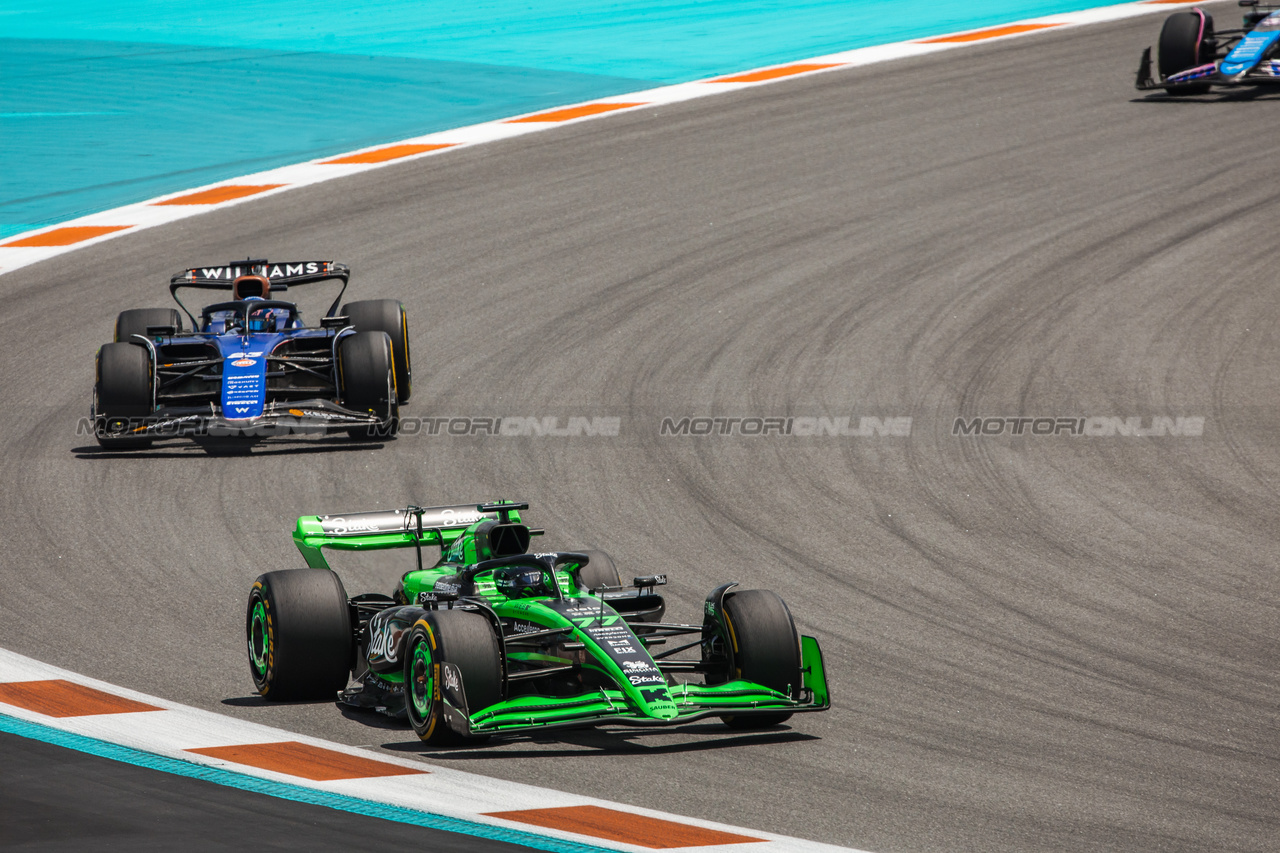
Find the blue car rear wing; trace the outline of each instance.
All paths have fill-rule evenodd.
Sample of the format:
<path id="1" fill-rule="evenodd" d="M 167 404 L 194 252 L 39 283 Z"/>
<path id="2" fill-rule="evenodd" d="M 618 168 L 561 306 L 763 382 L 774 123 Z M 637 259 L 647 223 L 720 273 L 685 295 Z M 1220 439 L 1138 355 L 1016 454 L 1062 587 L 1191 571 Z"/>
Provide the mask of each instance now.
<path id="1" fill-rule="evenodd" d="M 248 259 L 217 266 L 191 268 L 173 276 L 169 287 L 172 297 L 195 324 L 196 318 L 177 296 L 177 291 L 183 288 L 233 291 L 236 279 L 247 275 L 260 276 L 268 281 L 270 291 L 284 291 L 293 286 L 332 280 L 342 281 L 342 288 L 324 316 L 335 316 L 349 281 L 350 271 L 347 265 L 329 261 L 287 262 L 271 262 L 265 259 Z"/>

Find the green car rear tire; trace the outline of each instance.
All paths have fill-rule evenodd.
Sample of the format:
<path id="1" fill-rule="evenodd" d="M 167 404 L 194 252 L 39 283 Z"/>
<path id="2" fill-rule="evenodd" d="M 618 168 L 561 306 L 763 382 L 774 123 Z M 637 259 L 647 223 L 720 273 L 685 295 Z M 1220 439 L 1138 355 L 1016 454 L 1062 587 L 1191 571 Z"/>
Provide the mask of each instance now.
<path id="1" fill-rule="evenodd" d="M 340 579 L 331 571 L 320 569 L 300 569 L 271 572 L 261 575 L 251 588 L 246 615 L 246 633 L 249 661 L 255 685 L 262 696 L 270 701 L 287 701 L 331 699 L 346 686 L 352 665 L 354 646 L 348 599 Z"/>
<path id="2" fill-rule="evenodd" d="M 586 590 L 609 588 L 616 588 L 622 586 L 620 574 L 613 559 L 608 553 L 601 550 L 587 550 L 583 551 L 589 558 L 588 564 L 579 571 L 579 579 L 582 587 Z"/>

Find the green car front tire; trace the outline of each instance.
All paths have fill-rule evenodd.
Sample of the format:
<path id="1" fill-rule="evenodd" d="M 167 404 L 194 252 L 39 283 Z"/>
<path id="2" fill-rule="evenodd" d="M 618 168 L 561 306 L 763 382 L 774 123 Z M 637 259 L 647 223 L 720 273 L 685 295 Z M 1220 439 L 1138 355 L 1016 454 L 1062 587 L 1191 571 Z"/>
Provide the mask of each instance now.
<path id="1" fill-rule="evenodd" d="M 470 713 L 497 703 L 502 697 L 502 677 L 498 641 L 490 621 L 478 613 L 460 610 L 428 611 L 411 629 L 405 644 L 405 699 L 410 723 L 421 741 L 435 745 L 453 745 L 486 740 L 487 736 L 464 738 L 450 729 L 444 719 L 440 663 L 447 662 L 458 667 Z"/>
<path id="2" fill-rule="evenodd" d="M 727 597 L 724 604 L 725 617 L 734 647 L 735 677 L 760 684 L 795 699 L 799 698 L 802 681 L 800 640 L 791 615 L 785 603 L 777 594 L 767 590 L 744 590 Z M 736 729 L 764 728 L 780 724 L 792 716 L 791 711 L 772 714 L 721 717 L 725 724 Z"/>

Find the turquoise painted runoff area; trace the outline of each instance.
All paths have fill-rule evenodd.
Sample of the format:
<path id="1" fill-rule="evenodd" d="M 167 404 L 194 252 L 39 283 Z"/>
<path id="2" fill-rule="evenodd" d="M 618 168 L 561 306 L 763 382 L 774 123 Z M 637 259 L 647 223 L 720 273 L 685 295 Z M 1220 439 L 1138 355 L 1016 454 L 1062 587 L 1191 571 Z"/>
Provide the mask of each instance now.
<path id="1" fill-rule="evenodd" d="M 1105 5 L 1097 0 L 942 0 L 914 3 L 897 0 L 653 0 L 623 3 L 593 0 L 473 0 L 467 3 L 403 0 L 366 4 L 328 0 L 108 0 L 0 0 L 0 237 L 147 198 L 343 151 L 570 103 L 861 47 Z"/>

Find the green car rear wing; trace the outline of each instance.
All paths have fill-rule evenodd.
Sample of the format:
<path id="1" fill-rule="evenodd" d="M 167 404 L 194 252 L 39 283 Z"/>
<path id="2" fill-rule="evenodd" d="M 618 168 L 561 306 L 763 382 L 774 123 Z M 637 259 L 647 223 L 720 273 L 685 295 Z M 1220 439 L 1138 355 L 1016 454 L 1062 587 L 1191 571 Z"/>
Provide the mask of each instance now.
<path id="1" fill-rule="evenodd" d="M 330 568 L 322 552 L 323 548 L 352 551 L 431 547 L 448 548 L 475 523 L 488 519 L 504 524 L 520 522 L 519 510 L 528 508 L 528 504 L 511 501 L 436 507 L 410 506 L 402 510 L 361 512 L 340 515 L 304 516 L 299 518 L 293 536 L 296 545 L 310 568 Z M 529 531 L 535 535 L 542 531 Z"/>

